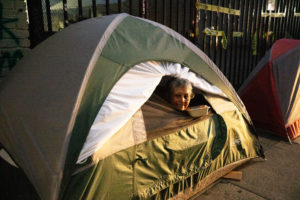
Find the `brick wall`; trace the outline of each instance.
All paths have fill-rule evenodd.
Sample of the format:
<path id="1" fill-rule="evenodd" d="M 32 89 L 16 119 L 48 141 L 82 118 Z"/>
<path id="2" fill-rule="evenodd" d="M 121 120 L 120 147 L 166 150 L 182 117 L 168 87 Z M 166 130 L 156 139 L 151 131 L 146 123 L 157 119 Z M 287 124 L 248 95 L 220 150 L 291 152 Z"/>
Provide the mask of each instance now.
<path id="1" fill-rule="evenodd" d="M 26 0 L 1 0 L 0 3 L 0 50 L 1 48 L 0 55 L 0 82 L 5 76 L 16 64 L 20 59 L 30 51 L 29 30 L 28 20 L 27 13 Z"/>

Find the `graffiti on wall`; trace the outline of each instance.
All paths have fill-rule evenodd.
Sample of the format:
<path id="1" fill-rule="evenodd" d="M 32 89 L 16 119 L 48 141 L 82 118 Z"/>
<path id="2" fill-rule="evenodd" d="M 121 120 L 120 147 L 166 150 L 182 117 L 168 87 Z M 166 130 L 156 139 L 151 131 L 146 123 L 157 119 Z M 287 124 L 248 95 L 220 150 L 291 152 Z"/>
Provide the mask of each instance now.
<path id="1" fill-rule="evenodd" d="M 23 57 L 23 53 L 19 48 L 18 50 L 12 51 L 1 51 L 0 58 L 0 76 L 1 78 L 2 74 L 4 68 L 8 68 L 10 70 L 14 67 L 17 62 Z M 0 41 L 4 39 L 4 34 L 8 35 L 8 38 L 13 40 L 16 45 L 18 46 L 20 43 L 19 39 L 16 36 L 7 26 L 7 24 L 14 23 L 15 23 L 19 20 L 16 18 L 9 19 L 3 17 L 3 6 L 1 2 L 0 3 Z"/>

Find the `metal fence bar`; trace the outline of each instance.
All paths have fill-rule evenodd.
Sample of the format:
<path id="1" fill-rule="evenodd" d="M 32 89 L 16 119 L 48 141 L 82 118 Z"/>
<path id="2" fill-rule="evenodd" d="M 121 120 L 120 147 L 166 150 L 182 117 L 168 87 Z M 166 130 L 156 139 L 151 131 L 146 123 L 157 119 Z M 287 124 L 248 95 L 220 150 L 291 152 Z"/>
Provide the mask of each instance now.
<path id="1" fill-rule="evenodd" d="M 245 9 L 244 4 L 244 0 L 239 0 L 240 2 L 240 10 L 239 27 L 239 32 L 242 32 L 243 36 L 241 39 L 242 40 L 238 40 L 238 44 L 239 50 L 237 52 L 237 60 L 235 68 L 239 69 L 239 76 L 238 83 L 239 85 L 242 81 L 242 77 L 243 78 L 241 75 L 243 74 L 243 68 L 242 61 L 243 51 L 242 51 L 244 46 L 244 42 L 245 32 L 243 26 L 244 28 L 244 18 L 245 14 L 244 13 Z"/>
<path id="2" fill-rule="evenodd" d="M 227 46 L 226 52 L 227 56 L 226 61 L 226 70 L 224 71 L 226 76 L 229 80 L 229 81 L 234 82 L 235 75 L 233 69 L 232 60 L 233 62 L 233 57 L 235 53 L 233 51 L 232 44 L 231 46 L 232 42 L 233 25 L 234 20 L 233 15 L 228 14 L 227 20 L 228 18 L 227 31 L 227 40 L 230 45 Z M 232 8 L 232 10 L 235 6 L 235 4 L 234 0 L 230 0 L 228 3 L 228 8 Z"/>
<path id="3" fill-rule="evenodd" d="M 50 32 L 52 32 L 52 24 L 51 13 L 50 6 L 50 2 L 49 0 L 45 0 L 46 6 L 47 21 L 47 25 L 49 33 Z"/>
<path id="4" fill-rule="evenodd" d="M 296 36 L 298 33 L 299 35 L 300 29 L 300 16 L 299 16 L 295 18 L 297 19 L 296 20 L 294 26 L 296 27 L 295 30 Z M 296 8 L 296 13 L 300 13 L 300 1 L 298 1 L 298 4 Z M 298 39 L 299 37 L 299 36 L 298 34 Z"/>
<path id="5" fill-rule="evenodd" d="M 198 24 L 200 25 L 198 25 L 199 27 L 199 37 L 198 35 L 199 39 L 199 43 L 198 45 L 201 50 L 204 51 L 205 47 L 204 45 L 205 35 L 203 35 L 203 31 L 205 28 L 205 24 L 206 18 L 205 11 L 201 9 L 199 10 L 198 10 L 200 17 Z M 199 4 L 201 2 L 200 0 Z"/>
<path id="6" fill-rule="evenodd" d="M 63 9 L 64 23 L 64 27 L 67 27 L 69 23 L 68 19 L 67 4 L 67 0 L 63 0 Z"/>
<path id="7" fill-rule="evenodd" d="M 82 0 L 78 0 L 78 20 L 80 21 L 82 18 Z"/>
<path id="8" fill-rule="evenodd" d="M 97 17 L 97 13 L 96 0 L 92 0 L 92 5 L 93 17 Z"/>
<path id="9" fill-rule="evenodd" d="M 129 0 L 129 14 L 132 14 L 132 6 L 133 8 L 132 4 L 132 0 Z M 156 1 L 157 1 L 158 0 L 156 0 Z"/>
<path id="10" fill-rule="evenodd" d="M 237 54 L 240 50 L 239 42 L 240 42 L 242 36 L 237 34 L 237 36 L 233 37 L 233 34 L 231 35 L 232 39 L 232 46 L 231 61 L 231 65 L 234 70 L 233 69 L 234 78 L 231 83 L 232 83 L 235 88 L 237 88 L 239 81 L 239 68 L 235 66 L 237 66 L 237 58 L 238 60 Z M 234 32 L 238 33 L 239 31 L 239 24 L 240 16 L 236 16 L 235 14 L 234 19 L 234 26 L 233 28 Z M 240 2 L 239 0 L 235 0 L 234 3 L 234 9 L 239 10 L 240 6 Z M 238 36 L 240 37 L 237 37 Z"/>
<path id="11" fill-rule="evenodd" d="M 214 54 L 215 40 L 215 36 L 210 35 L 209 38 L 209 56 L 213 61 L 214 59 Z M 213 13 L 211 10 L 209 13 L 209 17 L 208 22 L 209 20 L 209 26 L 207 26 L 211 29 L 214 28 L 213 19 Z M 213 0 L 210 0 L 208 2 L 211 6 L 213 2 Z"/>
<path id="12" fill-rule="evenodd" d="M 172 17 L 173 12 L 172 14 L 173 10 L 173 6 L 172 8 L 173 3 L 172 0 L 170 0 L 169 3 L 169 9 L 170 7 L 169 12 L 169 27 L 172 28 L 172 19 L 173 15 Z"/>
<path id="13" fill-rule="evenodd" d="M 106 0 L 106 15 L 109 15 L 110 13 L 110 1 L 108 0 Z"/>
<path id="14" fill-rule="evenodd" d="M 290 23 L 291 29 L 290 27 L 291 36 L 294 36 L 294 26 L 293 26 L 295 23 L 295 19 L 296 19 L 294 15 L 294 13 L 297 3 L 298 2 L 294 1 L 293 2 L 291 13 L 291 25 Z"/>
<path id="15" fill-rule="evenodd" d="M 269 22 L 270 18 L 269 17 L 265 17 L 264 24 L 264 32 L 263 32 L 264 34 L 262 40 L 263 38 L 263 54 L 266 54 L 264 53 L 269 50 L 269 44 L 270 46 L 269 41 L 268 33 L 269 29 Z M 267 11 L 268 13 L 267 6 L 267 0 L 266 0 L 264 9 L 266 13 Z M 263 56 L 265 55 L 261 55 Z"/>
<path id="16" fill-rule="evenodd" d="M 286 16 L 283 18 L 282 18 L 280 26 L 280 37 L 284 37 L 285 35 L 285 28 Z M 281 6 L 282 12 L 284 12 L 286 15 L 286 0 L 280 0 L 281 4 L 282 8 Z"/>
<path id="17" fill-rule="evenodd" d="M 286 19 L 284 18 L 282 18 L 280 26 L 280 31 L 281 29 L 280 33 L 280 37 L 284 37 L 285 35 L 285 23 Z M 286 14 L 286 0 L 281 0 L 282 4 L 282 12 L 285 12 Z"/>
<path id="18" fill-rule="evenodd" d="M 291 28 L 291 24 L 293 11 L 293 3 L 296 1 L 289 1 L 288 8 L 287 24 L 286 25 L 287 34 L 289 34 L 286 36 L 290 37 L 291 35 L 291 30 L 290 32 Z"/>
<path id="19" fill-rule="evenodd" d="M 147 18 L 148 20 L 149 16 L 149 0 L 145 0 L 145 18 Z"/>
<path id="20" fill-rule="evenodd" d="M 299 3 L 299 1 L 294 1 L 294 5 L 292 7 L 293 9 L 291 13 L 292 17 L 291 24 L 291 34 L 294 38 L 295 34 L 296 36 L 295 31 L 295 26 L 294 26 L 296 22 L 296 16 L 295 18 L 294 13 L 297 7 L 297 3 Z"/>
<path id="21" fill-rule="evenodd" d="M 229 54 L 231 53 L 227 46 L 226 50 L 222 48 L 220 44 L 219 46 L 219 49 L 223 52 L 221 61 L 219 65 L 220 65 L 219 67 L 226 77 L 228 77 L 229 68 L 228 67 L 231 59 L 230 56 L 233 56 Z M 222 27 L 222 31 L 224 31 L 226 35 L 226 39 L 228 43 L 228 39 L 230 36 L 230 27 L 228 26 L 232 26 L 228 24 L 232 23 L 230 21 L 230 16 L 228 13 L 224 13 L 223 16 Z M 219 5 L 225 8 L 230 8 L 232 3 L 232 0 L 224 0 L 222 4 Z"/>
<path id="22" fill-rule="evenodd" d="M 297 37 L 297 32 L 298 34 L 297 29 L 299 26 L 298 19 L 300 18 L 296 16 L 293 17 L 295 18 L 293 28 L 294 26 L 294 37 Z M 295 8 L 295 13 L 293 14 L 299 13 L 299 9 L 300 1 L 297 1 Z"/>
<path id="23" fill-rule="evenodd" d="M 276 30 L 277 38 L 281 38 L 284 37 L 284 31 L 281 29 L 283 29 L 283 25 L 285 20 L 285 17 L 281 17 L 280 19 L 279 17 L 278 24 L 278 30 Z M 278 12 L 283 13 L 285 12 L 285 0 L 278 0 Z"/>
<path id="24" fill-rule="evenodd" d="M 182 30 L 183 35 L 185 31 L 185 27 L 186 15 L 186 3 L 184 3 L 183 10 L 183 17 Z"/>
<path id="25" fill-rule="evenodd" d="M 216 36 L 211 36 L 211 46 L 210 50 L 211 50 L 210 54 L 210 58 L 215 61 L 216 59 L 216 53 L 217 53 L 216 49 L 217 41 L 215 41 L 219 38 Z M 216 30 L 218 30 L 217 23 L 217 12 L 211 12 L 211 27 L 212 27 Z M 217 5 L 217 0 L 212 0 L 211 3 L 213 5 Z"/>
<path id="26" fill-rule="evenodd" d="M 268 18 L 269 22 L 268 24 L 269 28 L 268 26 L 268 31 L 271 31 L 269 32 L 274 33 L 274 30 L 275 17 L 269 16 Z M 272 38 L 271 36 L 269 42 L 272 43 L 273 43 L 273 38 L 274 34 L 273 34 Z M 272 10 L 271 13 L 274 13 Z"/>
<path id="27" fill-rule="evenodd" d="M 232 41 L 230 35 L 232 35 L 233 29 L 233 16 L 228 13 L 227 12 L 226 20 L 226 24 L 225 31 L 226 29 L 227 43 L 229 38 L 230 44 L 230 45 L 227 46 L 225 55 L 226 55 L 225 59 L 224 68 L 223 72 L 226 77 L 230 80 L 231 73 L 232 55 L 233 51 L 231 44 Z M 224 6 L 227 8 L 233 8 L 234 6 L 234 0 L 229 0 L 227 1 L 226 1 Z"/>
<path id="28" fill-rule="evenodd" d="M 248 52 L 248 46 L 249 40 L 248 42 L 249 30 L 249 13 L 252 12 L 248 9 L 250 9 L 249 1 L 251 0 L 246 0 L 244 3 L 245 9 L 244 16 L 243 33 L 244 31 L 242 54 L 241 58 L 242 58 L 241 66 L 243 71 L 242 72 L 242 80 L 244 80 L 247 74 L 247 70 Z"/>
<path id="29" fill-rule="evenodd" d="M 251 0 L 250 2 L 249 0 L 249 5 L 248 20 L 247 31 L 246 42 L 247 40 L 246 47 L 247 45 L 246 51 L 245 62 L 244 66 L 245 64 L 246 73 L 244 75 L 244 79 L 246 79 L 248 75 L 251 70 L 251 66 L 252 62 L 251 63 L 252 57 L 252 43 L 251 45 L 253 34 L 252 36 L 253 30 L 251 29 L 255 28 L 253 26 L 253 21 L 255 22 L 255 20 L 253 20 L 253 6 L 254 6 L 253 1 L 255 1 L 256 0 Z"/>
<path id="30" fill-rule="evenodd" d="M 279 38 L 279 34 L 278 34 L 280 18 L 275 18 L 274 20 L 273 29 L 275 41 Z M 279 3 L 277 3 L 275 9 L 275 13 L 280 13 L 279 7 Z"/>
<path id="31" fill-rule="evenodd" d="M 177 0 L 176 3 L 177 4 L 176 11 L 176 29 L 175 29 L 178 33 L 179 31 L 179 23 L 180 25 L 179 19 L 179 15 L 180 17 L 179 12 L 180 2 L 179 1 L 181 0 Z"/>
<path id="32" fill-rule="evenodd" d="M 190 28 L 192 32 L 192 36 L 191 40 L 194 44 L 196 41 L 196 30 L 197 32 L 196 28 L 198 27 L 196 24 L 197 18 L 196 20 L 197 15 L 196 2 L 196 0 L 191 0 L 190 5 L 190 9 L 192 12 L 190 20 Z"/>
<path id="33" fill-rule="evenodd" d="M 259 0 L 255 0 L 254 13 L 254 21 L 252 35 L 252 44 L 251 44 L 253 49 L 252 50 L 252 63 L 250 66 L 250 71 L 252 71 L 256 65 L 257 61 L 258 54 L 259 34 L 258 35 L 261 19 L 261 12 L 259 12 L 261 9 L 261 2 L 263 2 Z"/>
<path id="34" fill-rule="evenodd" d="M 118 12 L 121 13 L 122 11 L 122 1 L 120 0 L 118 0 Z"/>
<path id="35" fill-rule="evenodd" d="M 138 2 L 139 4 L 138 8 L 139 12 L 138 11 L 139 14 L 138 15 L 139 17 L 143 17 L 143 0 L 139 0 Z"/>
<path id="36" fill-rule="evenodd" d="M 290 22 L 289 26 L 290 36 L 294 37 L 293 36 L 293 26 L 292 26 L 294 23 L 294 18 L 295 20 L 294 13 L 294 9 L 296 5 L 296 1 L 292 1 L 291 3 L 291 7 L 290 10 L 291 8 L 290 13 Z"/>
<path id="37" fill-rule="evenodd" d="M 211 45 L 210 46 L 211 40 L 211 36 L 207 35 L 205 35 L 205 48 L 204 50 L 208 57 L 211 57 L 210 53 L 210 49 Z M 207 11 L 207 9 L 205 15 L 206 15 L 205 28 L 211 28 L 211 11 Z M 206 3 L 211 3 L 211 1 L 209 0 L 205 0 Z"/>
<path id="38" fill-rule="evenodd" d="M 300 28 L 300 16 L 296 17 L 297 21 L 296 19 L 296 25 L 295 23 L 296 29 L 296 34 L 299 34 L 295 37 L 299 39 L 300 37 L 299 38 Z M 300 1 L 298 1 L 298 7 L 296 8 L 299 8 L 295 11 L 298 13 L 300 13 Z"/>
<path id="39" fill-rule="evenodd" d="M 162 21 L 165 26 L 167 24 L 166 19 L 166 0 L 163 0 L 162 3 L 162 12 L 163 10 L 162 17 Z"/>
<path id="40" fill-rule="evenodd" d="M 276 33 L 277 38 L 281 38 L 281 27 L 282 21 L 284 18 L 282 17 L 277 20 Z M 278 12 L 283 13 L 284 11 L 283 5 L 283 1 L 281 0 L 276 0 L 278 1 L 277 4 L 277 8 L 278 6 L 277 10 Z"/>
<path id="41" fill-rule="evenodd" d="M 262 17 L 261 20 L 259 35 L 259 40 L 258 55 L 259 59 L 263 57 L 265 53 L 265 49 L 266 41 L 264 37 L 264 33 L 266 32 L 267 26 L 265 26 L 266 22 L 266 17 Z M 263 0 L 262 2 L 262 6 L 261 11 L 265 12 L 266 8 L 266 6 L 267 0 Z"/>
<path id="42" fill-rule="evenodd" d="M 218 37 L 218 40 L 216 42 L 216 53 L 215 62 L 217 66 L 221 69 L 222 68 L 221 65 L 221 60 L 222 50 L 221 41 Z M 219 13 L 218 11 L 217 15 L 217 19 L 215 20 L 217 20 L 216 24 L 217 30 L 219 30 L 224 31 L 223 22 L 222 24 L 223 20 L 223 13 Z M 223 0 L 218 0 L 220 1 L 215 2 L 217 6 L 222 6 Z"/>
<path id="43" fill-rule="evenodd" d="M 248 68 L 248 74 L 252 71 L 255 66 L 256 62 L 256 57 L 255 52 L 256 54 L 257 49 L 255 49 L 255 43 L 257 46 L 257 37 L 256 33 L 258 28 L 257 23 L 258 25 L 258 4 L 259 4 L 258 0 L 254 0 L 254 4 L 252 14 L 253 14 L 252 17 L 253 17 L 252 20 L 251 35 L 250 42 L 250 60 Z"/>

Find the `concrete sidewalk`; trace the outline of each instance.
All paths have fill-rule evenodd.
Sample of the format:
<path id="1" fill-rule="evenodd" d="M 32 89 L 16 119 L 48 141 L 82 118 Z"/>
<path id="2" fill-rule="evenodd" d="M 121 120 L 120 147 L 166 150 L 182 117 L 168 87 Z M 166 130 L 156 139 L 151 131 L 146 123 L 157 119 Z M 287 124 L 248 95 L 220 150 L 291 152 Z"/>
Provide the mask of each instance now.
<path id="1" fill-rule="evenodd" d="M 273 200 L 300 200 L 300 138 L 295 141 L 299 143 L 290 144 L 287 140 L 268 134 L 260 130 L 258 131 L 260 140 L 265 152 L 266 160 L 260 159 L 255 159 L 234 170 L 242 171 L 243 175 L 242 180 L 238 181 L 226 179 L 221 179 L 210 188 L 200 195 L 192 198 L 196 200 Z"/>

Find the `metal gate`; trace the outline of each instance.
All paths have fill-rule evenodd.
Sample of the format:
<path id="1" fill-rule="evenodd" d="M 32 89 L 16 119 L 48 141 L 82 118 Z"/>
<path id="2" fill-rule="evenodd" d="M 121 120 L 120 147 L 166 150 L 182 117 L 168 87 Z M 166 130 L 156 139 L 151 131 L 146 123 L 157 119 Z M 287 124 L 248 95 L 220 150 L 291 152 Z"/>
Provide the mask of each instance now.
<path id="1" fill-rule="evenodd" d="M 31 43 L 33 47 L 47 37 L 73 23 L 89 18 L 118 13 L 125 12 L 135 16 L 146 18 L 163 24 L 175 30 L 197 45 L 201 49 L 213 60 L 237 90 L 245 79 L 265 53 L 277 39 L 285 37 L 290 38 L 300 38 L 300 0 L 32 0 L 27 2 L 29 14 Z"/>

